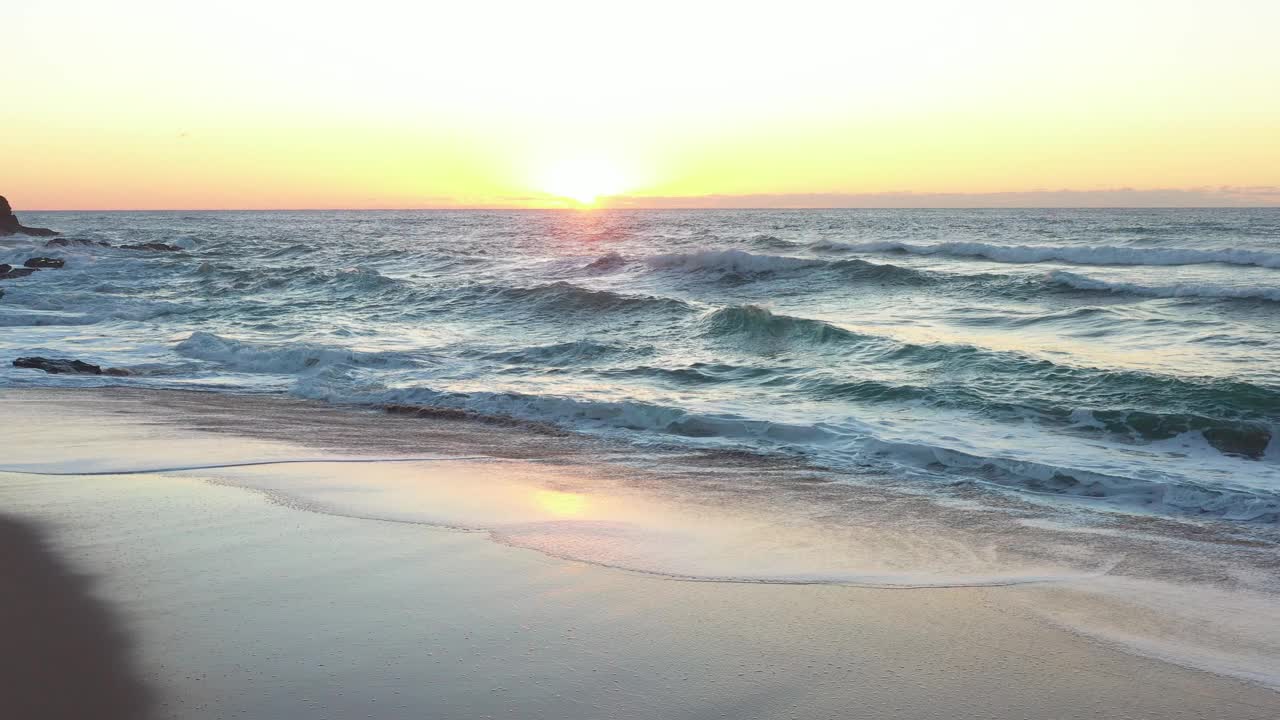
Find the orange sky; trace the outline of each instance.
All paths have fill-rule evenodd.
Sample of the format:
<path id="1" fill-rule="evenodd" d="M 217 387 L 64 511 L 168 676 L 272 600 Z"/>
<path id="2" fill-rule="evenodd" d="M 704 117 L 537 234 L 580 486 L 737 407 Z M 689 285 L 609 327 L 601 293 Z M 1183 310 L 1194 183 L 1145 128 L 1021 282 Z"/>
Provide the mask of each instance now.
<path id="1" fill-rule="evenodd" d="M 1119 205 L 1280 204 L 1280 54 L 1274 49 L 1280 4 L 1272 1 L 1019 3 L 1005 2 L 826 3 L 803 0 L 757 8 L 738 2 L 586 3 L 248 2 L 213 5 L 126 0 L 29 3 L 5 11 L 6 102 L 0 108 L 0 189 L 18 209 L 672 206 Z"/>

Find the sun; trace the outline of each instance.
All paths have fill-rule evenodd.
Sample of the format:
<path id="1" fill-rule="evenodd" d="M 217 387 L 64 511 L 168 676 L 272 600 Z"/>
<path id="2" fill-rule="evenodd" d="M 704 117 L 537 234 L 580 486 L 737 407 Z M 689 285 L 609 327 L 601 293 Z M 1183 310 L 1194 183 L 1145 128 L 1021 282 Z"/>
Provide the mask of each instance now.
<path id="1" fill-rule="evenodd" d="M 542 172 L 539 185 L 543 191 L 558 198 L 568 199 L 581 206 L 595 205 L 600 198 L 618 194 L 624 189 L 625 183 L 622 173 L 613 164 L 598 158 L 575 158 L 559 161 L 550 165 Z"/>

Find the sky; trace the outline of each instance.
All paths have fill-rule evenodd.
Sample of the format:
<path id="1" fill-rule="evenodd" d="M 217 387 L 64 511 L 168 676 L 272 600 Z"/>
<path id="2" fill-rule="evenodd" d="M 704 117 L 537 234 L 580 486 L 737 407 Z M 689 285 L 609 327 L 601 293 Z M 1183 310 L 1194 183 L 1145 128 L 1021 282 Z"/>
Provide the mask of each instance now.
<path id="1" fill-rule="evenodd" d="M 1280 205 L 1280 52 L 1275 48 L 1280 6 L 1275 0 L 1014 2 L 984 0 L 872 2 L 666 2 L 459 2 L 259 0 L 195 3 L 149 0 L 8 3 L 3 9 L 4 100 L 0 102 L 0 190 L 18 210 L 93 209 L 520 207 L 771 207 Z"/>

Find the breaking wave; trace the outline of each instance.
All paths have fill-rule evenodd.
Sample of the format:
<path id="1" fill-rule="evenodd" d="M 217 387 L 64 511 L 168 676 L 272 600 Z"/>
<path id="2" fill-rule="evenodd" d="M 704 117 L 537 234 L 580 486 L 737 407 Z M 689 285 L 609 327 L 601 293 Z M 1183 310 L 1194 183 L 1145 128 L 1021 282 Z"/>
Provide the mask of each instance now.
<path id="1" fill-rule="evenodd" d="M 324 383 L 301 383 L 295 392 L 305 397 L 333 402 L 390 407 L 401 413 L 416 407 L 465 413 L 469 417 L 503 419 L 550 424 L 575 431 L 596 432 L 628 431 L 666 435 L 728 447 L 742 445 L 773 452 L 800 452 L 807 457 L 837 466 L 849 462 L 865 467 L 872 460 L 956 480 L 993 485 L 1032 493 L 1089 499 L 1122 508 L 1266 523 L 1280 522 L 1280 494 L 1259 489 L 1214 487 L 1175 477 L 1135 477 L 1097 470 L 967 452 L 936 444 L 881 439 L 871 427 L 858 423 L 793 423 L 755 419 L 732 413 L 701 413 L 682 408 L 634 400 L 600 401 L 512 392 L 452 392 L 423 387 L 350 394 Z"/>
<path id="2" fill-rule="evenodd" d="M 769 309 L 756 305 L 743 305 L 721 308 L 706 315 L 700 321 L 704 334 L 711 337 L 732 338 L 757 342 L 771 340 L 798 341 L 811 344 L 822 345 L 837 342 L 853 342 L 864 340 L 864 336 L 822 321 L 772 313 Z"/>
<path id="3" fill-rule="evenodd" d="M 1047 278 L 1049 282 L 1074 289 L 1128 294 L 1160 298 L 1176 298 L 1191 297 L 1196 298 L 1256 300 L 1280 302 L 1280 287 L 1250 286 L 1231 286 L 1191 283 L 1160 285 L 1148 285 L 1126 282 L 1115 282 L 1092 278 L 1061 270 L 1048 272 Z"/>
<path id="4" fill-rule="evenodd" d="M 1007 245 L 976 242 L 948 242 L 924 244 L 890 241 L 858 243 L 824 241 L 810 246 L 815 250 L 858 253 L 894 253 L 981 258 L 997 262 L 1024 263 L 1059 262 L 1084 265 L 1170 266 L 1218 263 L 1232 265 L 1280 268 L 1280 253 L 1243 249 L 1217 249 L 1149 248 L 1118 246 L 1077 246 Z"/>
<path id="5" fill-rule="evenodd" d="M 275 344 L 243 342 L 206 332 L 193 332 L 191 336 L 175 345 L 175 350 L 185 357 L 212 362 L 242 372 L 280 374 L 294 374 L 309 373 L 336 367 L 410 367 L 420 363 L 402 354 L 386 352 L 367 352 L 309 344 Z"/>
<path id="6" fill-rule="evenodd" d="M 741 275 L 767 275 L 791 273 L 803 271 L 833 271 L 849 279 L 894 281 L 915 284 L 924 284 L 938 280 L 931 274 L 890 264 L 873 263 L 858 259 L 848 259 L 833 261 L 826 259 L 756 254 L 734 249 L 656 255 L 645 258 L 644 262 L 650 269 L 684 272 L 708 272 Z"/>

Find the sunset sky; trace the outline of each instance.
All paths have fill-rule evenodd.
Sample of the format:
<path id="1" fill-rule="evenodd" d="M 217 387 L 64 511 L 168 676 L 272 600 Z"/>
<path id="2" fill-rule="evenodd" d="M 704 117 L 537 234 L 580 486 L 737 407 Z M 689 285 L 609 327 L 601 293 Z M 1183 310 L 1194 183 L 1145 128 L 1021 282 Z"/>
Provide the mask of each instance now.
<path id="1" fill-rule="evenodd" d="M 1274 0 L 1062 2 L 634 2 L 227 2 L 65 1 L 10 3 L 3 11 L 4 100 L 0 104 L 0 189 L 19 209 L 663 206 L 1280 204 L 1280 3 Z"/>

